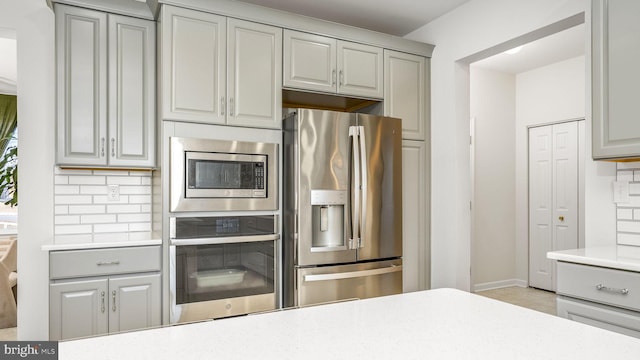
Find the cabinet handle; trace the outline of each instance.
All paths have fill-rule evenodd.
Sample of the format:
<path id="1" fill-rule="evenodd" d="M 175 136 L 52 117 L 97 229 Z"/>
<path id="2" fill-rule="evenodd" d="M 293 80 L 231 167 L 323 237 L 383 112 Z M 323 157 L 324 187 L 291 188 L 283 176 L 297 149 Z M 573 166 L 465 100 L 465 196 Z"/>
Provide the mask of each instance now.
<path id="1" fill-rule="evenodd" d="M 116 310 L 116 290 L 113 290 L 112 293 L 112 311 L 115 312 Z"/>
<path id="2" fill-rule="evenodd" d="M 343 70 L 340 70 L 339 75 L 340 79 L 339 86 L 342 87 L 344 82 L 344 77 Z"/>
<path id="3" fill-rule="evenodd" d="M 629 293 L 629 289 L 625 288 L 621 289 L 617 288 L 612 288 L 605 286 L 601 284 L 596 285 L 596 287 L 597 291 L 604 291 L 608 292 L 619 293 L 623 295 L 627 295 Z"/>
<path id="4" fill-rule="evenodd" d="M 229 115 L 233 117 L 234 115 L 234 98 L 230 98 L 230 103 L 229 107 L 230 107 L 229 111 Z"/>
<path id="5" fill-rule="evenodd" d="M 225 96 L 221 97 L 221 115 L 225 116 L 225 105 L 226 107 L 225 97 L 223 97 Z"/>
<path id="6" fill-rule="evenodd" d="M 104 157 L 105 155 L 105 138 L 103 138 L 105 137 L 101 138 L 101 157 Z"/>
<path id="7" fill-rule="evenodd" d="M 335 86 L 336 82 L 336 71 L 334 68 L 332 71 L 332 86 Z"/>
<path id="8" fill-rule="evenodd" d="M 102 266 L 115 265 L 119 265 L 120 263 L 120 261 L 118 260 L 114 260 L 110 261 L 101 261 L 97 262 L 97 266 Z"/>
<path id="9" fill-rule="evenodd" d="M 104 313 L 105 311 L 105 291 L 102 291 L 101 294 L 101 312 Z"/>
<path id="10" fill-rule="evenodd" d="M 113 157 L 117 156 L 115 154 L 115 138 L 111 138 L 111 156 Z"/>

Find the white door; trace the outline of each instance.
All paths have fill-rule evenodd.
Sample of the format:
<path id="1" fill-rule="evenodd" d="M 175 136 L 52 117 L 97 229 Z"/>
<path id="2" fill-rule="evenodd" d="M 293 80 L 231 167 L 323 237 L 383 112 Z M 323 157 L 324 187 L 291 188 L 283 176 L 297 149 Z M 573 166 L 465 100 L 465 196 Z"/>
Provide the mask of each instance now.
<path id="1" fill-rule="evenodd" d="M 554 262 L 546 257 L 548 251 L 578 248 L 578 122 L 567 123 L 531 128 L 529 132 L 529 286 L 555 291 L 555 275 Z"/>

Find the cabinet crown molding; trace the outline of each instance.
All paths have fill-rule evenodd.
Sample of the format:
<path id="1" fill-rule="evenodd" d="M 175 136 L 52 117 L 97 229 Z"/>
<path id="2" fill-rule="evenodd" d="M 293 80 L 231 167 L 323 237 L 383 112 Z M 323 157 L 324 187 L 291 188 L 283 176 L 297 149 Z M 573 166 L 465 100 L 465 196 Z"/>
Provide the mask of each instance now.
<path id="1" fill-rule="evenodd" d="M 95 10 L 116 14 L 140 18 L 148 20 L 155 20 L 155 14 L 152 10 L 157 2 L 153 1 L 149 1 L 149 4 L 141 1 L 131 0 L 47 0 L 48 4 L 53 4 L 57 3 L 75 6 Z"/>
<path id="2" fill-rule="evenodd" d="M 355 42 L 413 54 L 431 57 L 435 45 L 433 45 L 374 31 L 282 11 L 239 1 L 225 0 L 146 0 L 157 14 L 159 5 L 170 5 L 252 21 L 265 24 L 319 35 L 332 37 L 337 39 Z"/>

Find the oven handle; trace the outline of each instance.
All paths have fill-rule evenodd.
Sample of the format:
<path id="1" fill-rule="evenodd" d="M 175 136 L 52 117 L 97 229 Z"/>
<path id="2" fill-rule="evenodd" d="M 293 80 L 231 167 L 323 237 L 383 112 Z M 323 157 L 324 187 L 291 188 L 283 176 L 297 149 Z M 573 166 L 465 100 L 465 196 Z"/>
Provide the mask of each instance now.
<path id="1" fill-rule="evenodd" d="M 190 245 L 202 245 L 217 244 L 240 243 L 256 242 L 265 241 L 272 241 L 280 239 L 280 235 L 276 234 L 270 234 L 268 235 L 259 235 L 247 236 L 227 237 L 204 238 L 188 239 L 170 239 L 171 245 L 179 246 Z"/>

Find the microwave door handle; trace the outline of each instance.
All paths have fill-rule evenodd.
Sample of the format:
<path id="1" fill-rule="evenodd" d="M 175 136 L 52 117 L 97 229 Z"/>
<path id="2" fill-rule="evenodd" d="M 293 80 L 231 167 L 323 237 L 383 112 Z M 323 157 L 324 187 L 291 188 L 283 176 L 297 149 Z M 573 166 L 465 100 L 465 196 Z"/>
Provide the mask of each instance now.
<path id="1" fill-rule="evenodd" d="M 366 140 L 364 128 L 363 126 L 359 126 L 360 153 L 361 171 L 360 169 L 361 177 L 361 182 L 360 191 L 361 195 L 360 214 L 361 218 L 359 224 L 360 228 L 358 232 L 359 234 L 359 241 L 357 245 L 358 249 L 364 247 L 364 238 L 363 234 L 366 227 L 367 191 L 368 193 L 368 171 L 369 171 L 367 158 L 368 158 L 366 150 Z"/>
<path id="2" fill-rule="evenodd" d="M 356 249 L 360 240 L 360 176 L 360 149 L 358 145 L 359 133 L 359 126 L 349 126 L 349 135 L 352 140 L 352 165 L 354 173 L 353 178 L 352 186 L 351 217 L 352 231 L 351 238 L 349 241 L 349 249 Z"/>

